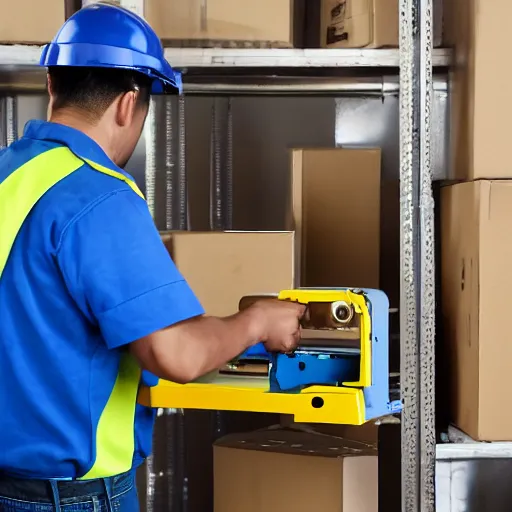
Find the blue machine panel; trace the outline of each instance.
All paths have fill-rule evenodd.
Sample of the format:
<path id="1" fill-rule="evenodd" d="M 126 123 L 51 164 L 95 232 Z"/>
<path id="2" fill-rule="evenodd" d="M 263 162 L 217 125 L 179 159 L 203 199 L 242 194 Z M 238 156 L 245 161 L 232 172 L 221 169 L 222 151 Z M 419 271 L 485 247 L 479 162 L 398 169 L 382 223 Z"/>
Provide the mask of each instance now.
<path id="1" fill-rule="evenodd" d="M 359 371 L 359 356 L 353 354 L 344 356 L 340 355 L 314 355 L 304 351 L 297 351 L 294 355 L 279 354 L 273 357 L 270 374 L 270 391 L 289 391 L 298 390 L 310 385 L 329 385 L 336 386 L 345 381 L 357 380 Z"/>

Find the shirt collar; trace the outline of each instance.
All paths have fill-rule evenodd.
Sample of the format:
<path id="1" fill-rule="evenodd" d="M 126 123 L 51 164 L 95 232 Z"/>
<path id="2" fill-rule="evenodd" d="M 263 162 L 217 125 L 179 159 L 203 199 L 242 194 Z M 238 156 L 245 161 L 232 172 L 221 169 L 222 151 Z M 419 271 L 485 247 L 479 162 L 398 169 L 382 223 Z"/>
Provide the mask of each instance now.
<path id="1" fill-rule="evenodd" d="M 84 159 L 88 159 L 103 166 L 120 172 L 131 179 L 133 179 L 130 175 L 120 168 L 110 159 L 99 145 L 85 133 L 71 127 L 56 123 L 38 120 L 31 120 L 25 125 L 24 132 L 24 137 L 39 140 L 49 141 L 66 146 L 76 155 Z"/>

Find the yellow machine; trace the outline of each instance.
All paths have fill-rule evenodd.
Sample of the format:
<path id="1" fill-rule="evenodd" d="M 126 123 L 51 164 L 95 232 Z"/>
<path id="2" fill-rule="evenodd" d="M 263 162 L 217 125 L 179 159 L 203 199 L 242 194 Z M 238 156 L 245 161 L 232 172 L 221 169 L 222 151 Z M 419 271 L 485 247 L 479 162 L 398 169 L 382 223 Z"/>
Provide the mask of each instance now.
<path id="1" fill-rule="evenodd" d="M 303 338 L 297 351 L 292 354 L 270 354 L 260 345 L 247 352 L 218 372 L 194 383 L 183 385 L 161 380 L 155 387 L 142 387 L 139 394 L 139 402 L 144 405 L 159 408 L 182 408 L 277 413 L 294 415 L 296 422 L 303 422 L 359 425 L 371 419 L 400 411 L 401 402 L 390 400 L 389 383 L 389 301 L 384 293 L 377 290 L 335 289 L 302 289 L 282 291 L 276 297 L 281 300 L 295 301 L 308 306 L 303 323 Z M 241 308 L 245 307 L 258 297 L 246 297 L 241 300 Z"/>

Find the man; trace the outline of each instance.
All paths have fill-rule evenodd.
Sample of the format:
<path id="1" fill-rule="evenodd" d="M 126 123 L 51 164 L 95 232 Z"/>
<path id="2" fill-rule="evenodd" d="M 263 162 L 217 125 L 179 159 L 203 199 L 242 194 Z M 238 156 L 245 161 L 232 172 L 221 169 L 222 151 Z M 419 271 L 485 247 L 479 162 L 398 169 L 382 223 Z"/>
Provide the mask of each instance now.
<path id="1" fill-rule="evenodd" d="M 275 301 L 263 302 L 229 318 L 203 317 L 203 309 L 169 257 L 154 226 L 146 204 L 133 180 L 122 169 L 135 148 L 147 114 L 150 93 L 172 92 L 180 88 L 179 78 L 164 59 L 161 43 L 149 26 L 134 14 L 115 6 L 98 4 L 81 10 L 66 22 L 54 40 L 43 52 L 41 64 L 48 68 L 49 122 L 33 121 L 27 124 L 23 137 L 0 154 L 0 430 L 0 510 L 61 510 L 73 505 L 73 510 L 138 510 L 133 471 L 150 452 L 154 412 L 135 404 L 142 368 L 164 379 L 186 383 L 220 366 L 261 340 L 271 352 L 294 350 L 300 337 L 299 321 L 304 312 L 303 306 Z"/>

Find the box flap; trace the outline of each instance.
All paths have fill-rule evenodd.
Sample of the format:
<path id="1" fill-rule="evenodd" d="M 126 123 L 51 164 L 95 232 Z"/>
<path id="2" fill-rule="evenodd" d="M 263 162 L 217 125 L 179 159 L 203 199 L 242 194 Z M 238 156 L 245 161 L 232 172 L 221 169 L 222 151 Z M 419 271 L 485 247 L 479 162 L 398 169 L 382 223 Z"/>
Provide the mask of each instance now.
<path id="1" fill-rule="evenodd" d="M 285 429 L 278 427 L 273 428 L 264 429 L 248 433 L 234 434 L 219 439 L 215 444 L 217 446 L 245 450 L 252 450 L 279 453 L 337 458 L 359 456 L 373 456 L 377 455 L 376 445 L 318 433 L 307 432 L 291 429 Z"/>

